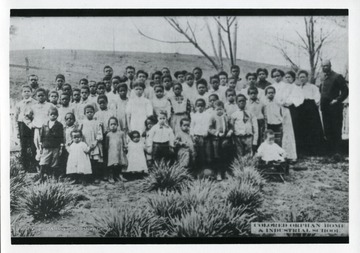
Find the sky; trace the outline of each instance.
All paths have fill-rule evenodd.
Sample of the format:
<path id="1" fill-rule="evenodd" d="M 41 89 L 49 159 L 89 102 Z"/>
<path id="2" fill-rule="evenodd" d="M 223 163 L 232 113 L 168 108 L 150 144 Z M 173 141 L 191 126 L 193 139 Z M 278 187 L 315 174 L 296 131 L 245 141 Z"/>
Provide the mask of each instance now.
<path id="1" fill-rule="evenodd" d="M 162 40 L 171 41 L 183 41 L 184 37 L 178 33 L 161 17 L 33 17 L 29 18 L 13 17 L 10 24 L 16 27 L 16 33 L 10 37 L 10 50 L 44 49 L 75 49 L 112 51 L 115 44 L 115 51 L 162 52 L 160 53 L 201 54 L 193 45 L 187 43 L 173 44 L 163 43 L 146 38 L 139 33 L 138 29 L 148 36 Z M 278 45 L 278 39 L 285 40 L 298 44 L 300 40 L 296 31 L 305 37 L 305 29 L 303 17 L 297 17 L 239 16 L 238 21 L 238 46 L 237 59 L 282 65 L 289 65 L 273 45 Z M 345 70 L 348 60 L 348 37 L 347 18 L 341 17 L 317 17 L 317 28 L 321 27 L 324 34 L 331 31 L 330 43 L 324 46 L 322 57 L 331 59 L 333 67 L 341 72 Z M 187 21 L 195 28 L 198 43 L 210 55 L 214 55 L 205 22 L 209 24 L 212 31 L 216 32 L 215 20 L 211 17 L 178 17 L 179 22 L 185 26 Z M 300 47 L 294 47 L 287 44 L 287 52 L 302 68 L 309 69 L 308 57 Z M 317 29 L 317 34 L 320 35 L 320 29 Z M 113 32 L 115 42 L 113 44 Z M 341 26 L 336 24 L 341 22 Z"/>

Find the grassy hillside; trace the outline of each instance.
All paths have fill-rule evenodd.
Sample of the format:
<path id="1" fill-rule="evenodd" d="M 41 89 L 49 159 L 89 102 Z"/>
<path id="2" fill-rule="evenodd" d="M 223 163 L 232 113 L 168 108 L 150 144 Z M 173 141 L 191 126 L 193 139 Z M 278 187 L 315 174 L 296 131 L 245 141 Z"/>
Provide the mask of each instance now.
<path id="1" fill-rule="evenodd" d="M 10 51 L 10 97 L 16 100 L 20 99 L 20 94 L 19 90 L 21 85 L 26 82 L 26 71 L 24 67 L 25 63 L 25 57 L 27 57 L 32 68 L 28 71 L 31 75 L 33 73 L 39 75 L 39 83 L 49 88 L 53 86 L 55 76 L 60 73 L 64 74 L 67 82 L 75 87 L 81 78 L 87 78 L 99 81 L 103 76 L 103 69 L 104 65 L 112 65 L 115 75 L 123 75 L 126 65 L 132 65 L 137 69 L 143 69 L 150 73 L 165 66 L 169 67 L 173 73 L 177 70 L 186 70 L 191 71 L 196 65 L 203 69 L 205 79 L 217 72 L 208 61 L 203 56 L 172 54 L 133 52 L 116 52 L 114 56 L 110 51 L 94 51 L 76 50 L 76 54 L 74 50 L 25 50 L 23 51 Z M 247 72 L 254 71 L 259 67 L 264 67 L 271 69 L 274 65 L 238 60 L 237 63 L 241 69 L 241 76 L 244 76 Z M 225 70 L 230 71 L 228 62 L 225 66 Z"/>

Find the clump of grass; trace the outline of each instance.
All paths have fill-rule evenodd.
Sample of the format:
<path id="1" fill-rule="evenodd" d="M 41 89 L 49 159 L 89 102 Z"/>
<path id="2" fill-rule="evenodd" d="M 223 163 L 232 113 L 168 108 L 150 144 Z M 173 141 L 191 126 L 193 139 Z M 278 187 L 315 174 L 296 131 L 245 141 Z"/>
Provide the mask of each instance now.
<path id="1" fill-rule="evenodd" d="M 245 181 L 255 186 L 257 186 L 261 188 L 265 185 L 266 181 L 265 180 L 261 174 L 255 167 L 247 166 L 242 168 L 238 167 L 233 167 L 232 170 L 235 178 L 240 180 L 241 182 L 245 182 Z"/>
<path id="2" fill-rule="evenodd" d="M 153 169 L 149 174 L 149 176 L 144 179 L 142 183 L 142 191 L 145 192 L 158 191 L 158 190 L 162 191 L 166 190 L 171 191 L 180 191 L 186 186 L 188 182 L 192 180 L 192 178 L 186 169 L 182 167 L 177 163 L 170 165 L 168 162 L 162 161 L 157 164 L 156 163 Z"/>
<path id="3" fill-rule="evenodd" d="M 245 208 L 234 208 L 229 205 L 224 205 L 219 203 L 218 205 L 207 205 L 199 207 L 196 211 L 193 207 L 190 212 L 186 212 L 179 218 L 171 219 L 172 229 L 169 233 L 170 236 L 175 237 L 214 237 L 237 236 L 246 236 L 250 234 L 250 224 L 255 217 L 252 215 L 246 212 Z"/>
<path id="4" fill-rule="evenodd" d="M 291 206 L 290 210 L 279 218 L 274 218 L 272 219 L 276 222 L 289 222 L 293 223 L 300 222 L 315 222 L 316 220 L 315 216 L 305 210 L 299 210 Z M 286 236 L 291 237 L 311 237 L 315 236 L 315 234 L 307 233 L 287 233 Z"/>
<path id="5" fill-rule="evenodd" d="M 253 167 L 257 167 L 258 163 L 258 159 L 257 159 L 250 154 L 249 154 L 239 158 L 235 158 L 231 164 L 230 165 L 231 168 L 236 168 Z"/>
<path id="6" fill-rule="evenodd" d="M 21 200 L 25 195 L 26 191 L 26 187 L 29 185 L 28 181 L 26 177 L 26 173 L 20 169 L 20 165 L 17 162 L 13 161 L 12 162 L 10 166 L 10 207 L 11 213 L 13 213 L 17 211 L 21 208 Z"/>
<path id="7" fill-rule="evenodd" d="M 251 182 L 245 181 L 240 181 L 233 180 L 233 181 L 230 185 L 229 193 L 227 195 L 226 200 L 234 207 L 244 207 L 250 211 L 252 212 L 253 211 L 258 208 L 262 205 L 263 199 L 262 194 L 259 187 L 250 183 Z"/>
<path id="8" fill-rule="evenodd" d="M 75 199 L 76 195 L 72 192 L 72 188 L 67 184 L 57 182 L 53 180 L 48 181 L 37 185 L 32 186 L 29 191 L 23 199 L 23 207 L 27 214 L 34 218 L 34 220 L 41 220 L 50 219 L 59 215 L 61 211 L 65 211 L 73 205 L 73 200 Z"/>
<path id="9" fill-rule="evenodd" d="M 98 213 L 94 215 L 92 225 L 94 229 L 96 234 L 101 237 L 148 237 L 163 236 L 162 231 L 162 225 L 158 218 L 150 213 L 145 211 L 138 208 L 134 209 L 126 208 L 114 209 L 116 208 L 112 208 L 102 213 Z"/>
<path id="10" fill-rule="evenodd" d="M 191 210 L 191 208 L 197 209 L 197 207 L 205 204 L 205 203 L 213 201 L 218 189 L 217 185 L 213 182 L 208 180 L 197 180 L 188 184 L 185 188 L 181 190 L 181 195 L 179 192 L 165 191 L 159 191 L 153 195 L 148 198 L 148 204 L 151 210 L 157 215 L 164 218 L 168 219 L 176 217 L 180 217 L 183 213 Z"/>
<path id="11" fill-rule="evenodd" d="M 31 237 L 35 236 L 35 232 L 32 227 L 21 224 L 20 221 L 22 219 L 22 215 L 20 215 L 13 219 L 11 219 L 11 237 Z"/>

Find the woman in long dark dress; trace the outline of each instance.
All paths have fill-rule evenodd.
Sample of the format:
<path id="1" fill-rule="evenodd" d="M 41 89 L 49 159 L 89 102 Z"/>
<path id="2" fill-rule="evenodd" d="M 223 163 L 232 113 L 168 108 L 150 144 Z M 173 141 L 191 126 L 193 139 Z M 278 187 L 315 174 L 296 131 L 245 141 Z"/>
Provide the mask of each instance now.
<path id="1" fill-rule="evenodd" d="M 298 110 L 299 130 L 298 138 L 297 142 L 300 152 L 304 154 L 311 155 L 317 155 L 322 153 L 322 147 L 324 142 L 324 138 L 320 116 L 319 111 L 320 93 L 318 87 L 308 82 L 308 71 L 302 70 L 298 72 L 298 77 L 303 94 L 304 98 L 303 104 L 299 106 Z"/>
<path id="2" fill-rule="evenodd" d="M 293 125 L 294 134 L 296 142 L 296 147 L 299 153 L 299 126 L 300 128 L 301 124 L 299 121 L 299 106 L 303 103 L 304 97 L 303 99 L 302 89 L 300 86 L 300 84 L 295 82 L 296 80 L 296 76 L 295 72 L 291 71 L 289 71 L 285 73 L 285 80 L 287 83 L 292 85 L 294 90 L 294 95 L 298 96 L 299 98 L 299 102 L 296 107 L 293 103 L 288 107 L 290 111 L 292 121 Z"/>

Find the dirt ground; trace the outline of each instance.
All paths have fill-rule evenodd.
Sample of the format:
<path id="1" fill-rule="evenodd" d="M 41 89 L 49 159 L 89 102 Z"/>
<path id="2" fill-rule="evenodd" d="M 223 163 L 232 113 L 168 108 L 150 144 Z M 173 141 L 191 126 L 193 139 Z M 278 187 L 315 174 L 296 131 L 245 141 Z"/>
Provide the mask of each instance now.
<path id="1" fill-rule="evenodd" d="M 289 175 L 285 177 L 285 182 L 275 179 L 268 180 L 263 190 L 264 196 L 264 202 L 260 209 L 263 221 L 277 221 L 286 222 L 290 221 L 288 217 L 291 211 L 298 213 L 304 211 L 313 222 L 348 222 L 349 205 L 348 204 L 348 161 L 335 162 L 331 159 L 326 157 L 307 157 L 299 159 L 299 162 L 291 167 Z M 113 185 L 103 182 L 99 185 L 90 185 L 85 187 L 81 185 L 75 185 L 75 191 L 82 194 L 85 198 L 77 203 L 74 208 L 64 213 L 60 217 L 44 222 L 32 222 L 32 219 L 23 214 L 23 217 L 18 225 L 25 226 L 29 226 L 35 230 L 35 236 L 44 237 L 85 237 L 94 236 L 95 234 L 90 225 L 94 216 L 110 207 L 118 207 L 126 205 L 145 205 L 147 193 L 140 193 L 138 189 L 139 180 L 135 180 L 123 183 L 118 183 Z M 13 218 L 22 214 L 18 213 L 11 216 Z"/>

